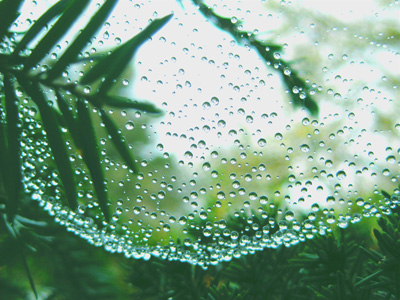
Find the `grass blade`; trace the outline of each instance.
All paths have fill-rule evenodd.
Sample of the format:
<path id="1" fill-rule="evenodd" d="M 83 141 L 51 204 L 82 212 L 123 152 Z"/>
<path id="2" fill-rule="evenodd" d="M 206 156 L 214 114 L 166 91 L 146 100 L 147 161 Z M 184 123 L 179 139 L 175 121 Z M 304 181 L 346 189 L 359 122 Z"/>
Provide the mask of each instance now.
<path id="1" fill-rule="evenodd" d="M 101 106 L 105 105 L 110 106 L 116 108 L 131 108 L 150 113 L 161 113 L 162 111 L 151 103 L 148 103 L 140 102 L 136 100 L 132 100 L 127 98 L 117 96 L 103 95 L 105 96 L 100 95 L 96 95 L 95 100 L 93 101 L 95 105 Z"/>
<path id="2" fill-rule="evenodd" d="M 83 155 L 92 177 L 93 184 L 95 189 L 99 204 L 102 211 L 107 222 L 109 222 L 110 218 L 108 204 L 108 198 L 103 169 L 100 160 L 100 153 L 96 135 L 91 119 L 88 105 L 82 99 L 78 99 L 77 104 L 78 119 L 83 149 Z"/>
<path id="3" fill-rule="evenodd" d="M 104 22 L 108 17 L 113 8 L 117 2 L 117 0 L 107 0 L 103 5 L 91 19 L 87 25 L 80 33 L 78 36 L 47 74 L 48 78 L 54 78 L 58 77 L 65 68 L 74 61 L 82 49 L 86 46 L 89 41 L 98 30 L 102 26 Z"/>
<path id="4" fill-rule="evenodd" d="M 102 108 L 100 111 L 102 120 L 105 126 L 108 133 L 111 137 L 113 143 L 122 158 L 127 164 L 130 169 L 135 173 L 139 172 L 138 171 L 130 152 L 127 144 L 123 141 L 123 137 L 122 136 L 118 130 L 118 128 L 114 122 L 109 116 Z"/>
<path id="5" fill-rule="evenodd" d="M 163 18 L 154 20 L 153 22 L 142 31 L 131 39 L 119 47 L 113 52 L 98 63 L 84 75 L 80 82 L 83 85 L 89 84 L 102 77 L 107 77 L 100 88 L 102 92 L 107 91 L 112 84 L 112 83 L 124 70 L 128 62 L 132 57 L 136 50 L 149 38 L 157 31 L 168 22 L 172 15 L 171 14 Z"/>
<path id="6" fill-rule="evenodd" d="M 47 55 L 50 49 L 54 47 L 56 43 L 69 29 L 83 11 L 88 4 L 89 4 L 90 0 L 70 0 L 64 12 L 54 25 L 48 32 L 40 41 L 33 50 L 31 54 L 26 62 L 24 66 L 26 71 L 34 66 L 42 59 Z"/>
<path id="7" fill-rule="evenodd" d="M 6 33 L 7 33 L 9 28 L 16 19 L 18 18 L 19 14 L 19 9 L 22 2 L 22 0 L 3 0 L 0 4 L 0 41 Z"/>
<path id="8" fill-rule="evenodd" d="M 36 20 L 23 37 L 16 47 L 13 54 L 15 57 L 21 50 L 25 49 L 28 44 L 41 32 L 46 25 L 56 17 L 61 14 L 67 5 L 69 0 L 63 0 L 58 2 L 47 10 L 38 20 Z"/>
<path id="9" fill-rule="evenodd" d="M 15 94 L 15 90 L 12 77 L 7 72 L 4 76 L 4 91 L 6 107 L 8 153 L 7 162 L 8 168 L 7 177 L 8 182 L 6 187 L 8 194 L 8 201 L 7 206 L 9 219 L 12 220 L 17 212 L 20 201 L 22 182 L 21 160 L 20 156 L 21 148 L 20 139 L 21 133 L 21 129 L 19 125 L 19 114 L 18 103 L 19 101 Z"/>
<path id="10" fill-rule="evenodd" d="M 37 84 L 31 84 L 24 82 L 19 82 L 29 97 L 35 102 L 38 107 L 47 137 L 55 162 L 57 166 L 60 178 L 63 184 L 67 200 L 69 205 L 72 209 L 76 209 L 77 205 L 77 196 L 73 170 L 70 162 L 66 144 L 57 118 L 56 112 L 47 102 L 47 100 L 40 88 Z"/>

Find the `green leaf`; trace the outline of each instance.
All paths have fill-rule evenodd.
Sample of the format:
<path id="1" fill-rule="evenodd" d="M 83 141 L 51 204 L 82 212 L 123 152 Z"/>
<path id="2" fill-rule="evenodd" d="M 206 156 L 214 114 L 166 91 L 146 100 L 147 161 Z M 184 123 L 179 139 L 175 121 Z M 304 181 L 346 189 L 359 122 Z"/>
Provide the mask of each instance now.
<path id="1" fill-rule="evenodd" d="M 54 78 L 58 77 L 65 68 L 74 61 L 80 52 L 87 44 L 93 36 L 103 24 L 113 9 L 118 0 L 107 0 L 103 5 L 91 19 L 87 25 L 80 33 L 74 41 L 67 49 L 64 53 L 47 74 L 47 78 Z"/>
<path id="2" fill-rule="evenodd" d="M 150 103 L 139 102 L 139 101 L 117 96 L 103 95 L 99 94 L 87 100 L 91 101 L 95 105 L 100 107 L 106 105 L 116 108 L 131 108 L 150 113 L 161 113 L 161 110 Z"/>
<path id="3" fill-rule="evenodd" d="M 15 56 L 29 44 L 43 29 L 49 22 L 62 13 L 62 12 L 68 4 L 68 0 L 63 0 L 58 2 L 47 10 L 38 20 L 36 20 L 16 46 L 14 51 L 13 56 Z"/>
<path id="4" fill-rule="evenodd" d="M 170 20 L 172 14 L 162 18 L 154 20 L 153 22 L 142 31 L 131 39 L 119 47 L 113 52 L 98 63 L 81 78 L 80 84 L 84 85 L 89 84 L 102 77 L 106 77 L 100 88 L 99 92 L 104 93 L 111 87 L 115 79 L 117 79 L 124 70 L 138 48 L 149 38 Z"/>
<path id="5" fill-rule="evenodd" d="M 20 138 L 21 134 L 21 129 L 19 125 L 19 114 L 18 103 L 19 101 L 15 94 L 15 88 L 13 82 L 14 79 L 7 72 L 4 76 L 4 90 L 6 106 L 7 133 L 8 149 L 7 166 L 8 164 L 7 181 L 6 189 L 8 194 L 8 200 L 7 207 L 10 219 L 11 220 L 13 219 L 18 209 L 20 201 L 22 182 L 22 176 L 20 152 L 21 152 Z"/>
<path id="6" fill-rule="evenodd" d="M 48 32 L 40 41 L 33 50 L 31 54 L 26 62 L 24 66 L 26 71 L 34 66 L 42 59 L 47 55 L 50 49 L 54 47 L 56 43 L 69 29 L 79 16 L 84 11 L 85 7 L 89 4 L 90 0 L 70 0 L 64 12 L 54 25 Z"/>
<path id="7" fill-rule="evenodd" d="M 3 0 L 0 4 L 0 40 L 2 39 L 7 32 L 9 28 L 16 19 L 18 18 L 19 14 L 19 10 L 20 6 L 23 1 L 21 0 Z"/>
<path id="8" fill-rule="evenodd" d="M 72 209 L 76 209 L 77 205 L 77 196 L 73 170 L 71 164 L 67 150 L 67 146 L 64 140 L 62 132 L 57 118 L 57 114 L 53 107 L 50 106 L 46 98 L 38 84 L 31 84 L 21 81 L 20 83 L 29 97 L 35 102 L 39 109 L 48 141 L 54 157 L 55 162 L 57 166 L 60 178 L 63 184 L 65 192 L 69 205 Z"/>
<path id="9" fill-rule="evenodd" d="M 134 172 L 137 173 L 138 171 L 133 159 L 131 155 L 127 144 L 123 141 L 123 137 L 122 136 L 118 130 L 118 128 L 114 122 L 109 116 L 102 108 L 100 111 L 102 120 L 106 128 L 108 133 L 111 137 L 113 143 L 122 158 L 127 164 L 130 169 Z"/>
<path id="10" fill-rule="evenodd" d="M 92 122 L 88 105 L 82 99 L 78 99 L 77 104 L 78 120 L 84 157 L 92 177 L 93 184 L 95 189 L 99 204 L 106 220 L 109 221 L 110 219 L 108 204 L 107 188 L 105 184 L 104 172 L 100 160 L 100 153 L 96 135 Z"/>

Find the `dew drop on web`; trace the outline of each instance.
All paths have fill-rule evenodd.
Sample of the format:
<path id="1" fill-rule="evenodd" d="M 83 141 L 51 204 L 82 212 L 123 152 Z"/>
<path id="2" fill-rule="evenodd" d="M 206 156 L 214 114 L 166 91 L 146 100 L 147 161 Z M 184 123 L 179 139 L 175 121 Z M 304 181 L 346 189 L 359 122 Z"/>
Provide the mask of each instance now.
<path id="1" fill-rule="evenodd" d="M 125 42 L 147 24 L 156 9 L 158 16 L 168 15 L 173 8 L 174 18 L 138 50 L 130 74 L 123 74 L 121 89 L 129 97 L 148 100 L 164 111 L 160 116 L 127 108 L 122 115 L 118 108 L 106 111 L 115 121 L 137 164 L 138 172 L 134 173 L 114 149 L 111 137 L 106 134 L 96 111 L 92 113 L 100 143 L 100 150 L 110 201 L 111 220 L 108 224 L 102 215 L 90 175 L 78 149 L 70 142 L 69 153 L 78 185 L 78 209 L 74 212 L 63 205 L 64 192 L 53 163 L 51 152 L 33 103 L 17 90 L 23 116 L 24 139 L 23 166 L 25 191 L 60 223 L 92 244 L 130 257 L 147 259 L 152 256 L 189 262 L 205 267 L 262 249 L 293 245 L 338 227 L 346 228 L 366 217 L 388 214 L 399 202 L 400 154 L 399 96 L 393 65 L 399 62 L 399 56 L 390 42 L 391 26 L 382 27 L 374 39 L 368 40 L 352 24 L 354 18 L 366 26 L 372 22 L 368 15 L 385 11 L 389 18 L 395 14 L 394 9 L 386 4 L 372 3 L 369 12 L 359 12 L 357 6 L 343 4 L 342 11 L 325 11 L 324 5 L 315 5 L 313 14 L 300 4 L 289 4 L 280 7 L 252 2 L 251 7 L 242 7 L 250 2 L 212 6 L 236 25 L 271 33 L 268 39 L 275 42 L 262 50 L 269 59 L 266 63 L 253 47 L 219 30 L 204 18 L 188 1 L 189 14 L 172 0 L 164 5 L 149 2 L 134 10 L 132 3 L 119 3 L 106 29 L 97 36 L 96 53 Z M 319 106 L 319 115 L 311 115 L 307 107 L 310 95 Z M 83 71 L 70 70 L 63 74 L 72 81 Z M 304 90 L 296 81 L 296 76 L 303 79 L 309 90 Z M 332 15 L 328 21 L 317 18 L 319 12 Z M 84 93 L 93 94 L 95 88 L 84 86 Z M 394 195 L 389 200 L 383 196 L 382 189 Z M 282 41 L 285 47 L 278 52 L 274 47 Z M 301 20 L 292 15 L 304 9 Z M 346 40 L 346 47 L 341 47 L 337 40 Z M 275 37 L 271 32 L 279 32 L 279 39 Z M 292 95 L 298 95 L 296 104 Z M 387 38 L 384 45 L 381 35 Z"/>

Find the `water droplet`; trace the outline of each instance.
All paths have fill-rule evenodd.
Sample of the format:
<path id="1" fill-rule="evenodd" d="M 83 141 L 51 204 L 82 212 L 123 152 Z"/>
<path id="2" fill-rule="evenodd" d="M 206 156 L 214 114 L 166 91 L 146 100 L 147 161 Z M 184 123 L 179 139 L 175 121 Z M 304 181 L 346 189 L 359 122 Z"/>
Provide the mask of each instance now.
<path id="1" fill-rule="evenodd" d="M 218 127 L 224 128 L 226 126 L 226 122 L 223 120 L 219 120 L 218 123 Z"/>
<path id="2" fill-rule="evenodd" d="M 336 177 L 340 180 L 341 180 L 345 179 L 347 175 L 346 175 L 345 171 L 341 170 L 342 171 L 338 171 L 336 174 Z"/>
<path id="3" fill-rule="evenodd" d="M 186 158 L 191 159 L 193 158 L 193 153 L 189 151 L 186 151 L 184 155 Z"/>
<path id="4" fill-rule="evenodd" d="M 215 105 L 216 107 L 219 103 L 219 99 L 216 97 L 212 97 L 211 99 L 211 103 Z"/>
<path id="5" fill-rule="evenodd" d="M 283 72 L 285 73 L 283 74 L 287 76 L 291 75 L 291 69 L 287 67 L 286 67 Z"/>
<path id="6" fill-rule="evenodd" d="M 396 159 L 394 155 L 391 155 L 387 156 L 386 161 L 391 164 L 392 164 L 396 163 Z"/>
<path id="7" fill-rule="evenodd" d="M 129 121 L 125 123 L 125 128 L 128 130 L 133 130 L 135 126 L 133 122 L 131 121 Z"/>
<path id="8" fill-rule="evenodd" d="M 207 110 L 210 109 L 211 105 L 210 103 L 206 101 L 206 103 L 205 101 L 202 105 L 203 109 Z"/>
<path id="9" fill-rule="evenodd" d="M 294 214 L 293 212 L 289 210 L 289 212 L 288 210 L 285 214 L 285 219 L 288 221 L 293 221 L 294 219 Z"/>
<path id="10" fill-rule="evenodd" d="M 83 88 L 83 92 L 86 94 L 88 94 L 92 91 L 91 90 L 90 86 L 86 86 Z"/>
<path id="11" fill-rule="evenodd" d="M 263 138 L 262 138 L 257 141 L 259 142 L 257 142 L 260 147 L 262 147 L 266 146 L 267 143 L 265 139 Z"/>
<path id="12" fill-rule="evenodd" d="M 302 144 L 300 147 L 301 151 L 304 152 L 309 152 L 310 151 L 310 147 L 306 144 Z"/>

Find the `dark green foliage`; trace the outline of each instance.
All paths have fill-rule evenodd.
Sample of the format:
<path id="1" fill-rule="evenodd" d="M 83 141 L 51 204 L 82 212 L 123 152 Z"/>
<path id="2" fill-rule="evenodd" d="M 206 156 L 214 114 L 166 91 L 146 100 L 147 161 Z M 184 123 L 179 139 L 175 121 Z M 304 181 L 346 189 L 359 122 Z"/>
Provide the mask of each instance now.
<path id="1" fill-rule="evenodd" d="M 214 267 L 204 270 L 197 266 L 193 266 L 189 264 L 175 261 L 164 261 L 156 259 L 149 261 L 136 261 L 127 266 L 129 271 L 127 278 L 128 282 L 132 283 L 135 290 L 132 295 L 134 299 L 168 299 L 168 298 L 184 300 L 185 299 L 202 299 L 207 296 L 208 290 L 213 283 L 218 282 L 219 271 Z"/>
<path id="2" fill-rule="evenodd" d="M 64 265 L 53 271 L 65 275 L 56 277 L 64 279 L 52 282 L 54 289 L 47 298 L 52 299 L 116 299 L 114 289 L 108 289 L 109 276 L 91 265 L 90 251 L 83 251 L 74 255 L 74 249 L 67 250 L 70 244 L 77 243 L 76 239 L 70 237 L 66 238 L 67 242 L 62 238 L 53 245 L 51 240 L 37 232 L 37 226 L 52 230 L 57 228 L 57 237 L 65 229 L 46 225 L 27 216 L 26 208 L 31 209 L 34 204 L 23 192 L 21 160 L 22 155 L 21 132 L 25 125 L 20 110 L 26 97 L 34 104 L 40 113 L 39 121 L 46 133 L 29 130 L 29 134 L 34 141 L 46 138 L 51 150 L 54 162 L 47 166 L 49 170 L 56 171 L 63 186 L 63 195 L 60 199 L 72 209 L 78 208 L 77 189 L 73 166 L 70 160 L 71 149 L 82 153 L 84 161 L 90 172 L 100 208 L 106 221 L 110 220 L 107 192 L 100 156 L 98 143 L 91 119 L 92 112 L 89 103 L 97 110 L 101 109 L 107 128 L 118 151 L 131 169 L 137 171 L 124 139 L 109 116 L 105 116 L 104 105 L 124 109 L 132 108 L 151 113 L 161 112 L 151 104 L 106 94 L 124 69 L 121 64 L 121 57 L 125 66 L 127 57 L 131 58 L 135 51 L 170 19 L 171 15 L 152 21 L 146 29 L 115 50 L 112 55 L 104 57 L 120 61 L 116 69 L 108 70 L 98 74 L 106 79 L 94 94 L 88 94 L 83 91 L 83 83 L 78 82 L 70 83 L 60 76 L 68 66 L 79 61 L 82 51 L 89 43 L 94 34 L 102 27 L 117 1 L 113 0 L 106 0 L 94 14 L 86 26 L 64 52 L 54 65 L 46 65 L 50 53 L 84 11 L 90 1 L 64 0 L 58 2 L 51 7 L 24 33 L 13 33 L 11 28 L 19 13 L 19 8 L 23 1 L 5 0 L 0 3 L 0 41 L 4 50 L 0 55 L 0 203 L 1 223 L 0 246 L 1 251 L 0 270 L 4 268 L 8 269 L 19 262 L 27 275 L 28 281 L 36 299 L 38 295 L 34 280 L 35 274 L 30 267 L 28 255 L 40 249 L 45 252 L 46 248 L 58 249 L 58 253 L 52 253 L 48 256 L 54 259 L 59 256 L 56 266 Z M 24 293 L 18 292 L 11 280 L 1 276 L 0 283 L 0 294 L 10 299 L 25 298 Z M 66 142 L 71 138 L 75 148 L 71 148 Z M 94 60 L 94 69 L 98 63 L 104 65 L 104 61 Z M 71 266 L 81 265 L 77 273 Z M 55 101 L 51 99 L 50 91 L 55 93 Z M 43 30 L 47 30 L 43 37 L 38 38 Z M 67 128 L 68 134 L 64 133 L 62 128 Z M 50 187 L 48 196 L 53 196 Z M 29 44 L 34 44 L 34 48 L 29 48 Z M 42 173 L 37 176 L 47 176 Z M 45 218 L 41 212 L 40 217 Z"/>
<path id="3" fill-rule="evenodd" d="M 140 261 L 135 262 L 130 266 L 131 272 L 128 280 L 136 287 L 135 299 L 166 299 L 170 297 L 174 299 L 244 299 L 248 300 L 261 299 L 323 299 L 327 300 L 346 299 L 397 299 L 399 268 L 398 248 L 394 247 L 397 235 L 398 242 L 398 230 L 391 230 L 400 224 L 400 218 L 398 213 L 380 219 L 379 223 L 391 242 L 382 244 L 378 239 L 378 250 L 368 250 L 364 249 L 376 247 L 369 236 L 361 236 L 357 227 L 344 230 L 339 230 L 327 235 L 317 236 L 313 239 L 289 248 L 268 249 L 254 254 L 244 255 L 239 259 L 213 267 L 205 271 L 198 267 L 192 267 L 185 264 L 152 259 L 148 262 Z M 188 291 L 188 287 L 198 292 L 195 296 Z M 183 292 L 176 295 L 177 289 Z M 387 252 L 387 256 L 382 255 Z"/>
<path id="4" fill-rule="evenodd" d="M 307 250 L 299 254 L 299 258 L 290 261 L 300 270 L 302 270 L 303 277 L 301 280 L 302 284 L 310 289 L 315 296 L 324 299 L 367 299 L 370 295 L 369 291 L 361 290 L 355 286 L 360 277 L 365 275 L 364 260 L 355 239 L 360 237 L 350 236 L 341 230 L 338 234 L 339 238 L 333 235 L 319 236 L 312 240 L 308 244 Z"/>
<path id="5" fill-rule="evenodd" d="M 236 261 L 231 262 L 224 272 L 225 276 L 230 283 L 239 288 L 241 292 L 246 292 L 246 299 L 265 299 L 267 295 L 271 299 L 306 299 L 307 294 L 305 287 L 299 286 L 300 277 L 298 271 L 293 269 L 289 260 L 301 250 L 304 245 L 298 245 L 290 248 L 268 249 L 253 255 L 247 255 Z"/>
<path id="6" fill-rule="evenodd" d="M 357 283 L 360 288 L 366 290 L 371 290 L 380 297 L 379 299 L 400 299 L 400 223 L 400 209 L 398 206 L 394 213 L 384 218 L 379 219 L 380 230 L 374 228 L 374 236 L 376 237 L 379 250 L 369 249 L 362 248 L 363 252 L 369 259 L 369 271 L 370 275 L 365 277 Z"/>
<path id="7" fill-rule="evenodd" d="M 125 291 L 118 287 L 118 277 L 112 269 L 113 258 L 119 257 L 106 252 L 102 249 L 93 247 L 83 240 L 75 236 L 54 222 L 52 218 L 32 201 L 24 199 L 22 206 L 26 217 L 16 216 L 14 222 L 14 233 L 18 233 L 19 241 L 15 236 L 6 234 L 9 224 L 5 223 L 3 205 L 0 206 L 0 253 L 0 295 L 6 299 L 31 299 L 32 290 L 24 282 L 24 265 L 29 266 L 29 273 L 34 281 L 38 290 L 38 299 L 48 300 L 53 299 L 61 300 L 78 299 L 125 299 Z M 21 260 L 21 253 L 25 256 L 27 260 Z M 43 288 L 47 292 L 39 292 Z"/>
<path id="8" fill-rule="evenodd" d="M 18 112 L 20 99 L 16 95 L 15 90 L 21 88 L 39 109 L 40 115 L 58 172 L 62 183 L 67 205 L 75 210 L 78 204 L 74 171 L 69 157 L 70 153 L 67 143 L 68 135 L 62 132 L 61 127 L 67 128 L 77 150 L 82 151 L 84 160 L 92 176 L 93 185 L 102 211 L 106 219 L 109 220 L 107 193 L 99 154 L 89 156 L 89 153 L 98 153 L 98 142 L 90 118 L 92 112 L 88 110 L 87 104 L 82 105 L 82 101 L 89 101 L 97 110 L 108 106 L 126 109 L 131 108 L 151 113 L 161 112 L 151 104 L 107 94 L 126 66 L 126 62 L 143 43 L 169 21 L 171 15 L 153 21 L 144 30 L 101 60 L 95 62 L 92 69 L 87 72 L 80 82 L 68 83 L 60 75 L 70 65 L 76 63 L 81 51 L 87 46 L 91 38 L 102 26 L 116 4 L 115 0 L 106 0 L 94 14 L 86 26 L 64 52 L 54 65 L 47 66 L 45 62 L 58 41 L 70 30 L 71 26 L 85 10 L 90 1 L 63 0 L 57 3 L 47 10 L 21 38 L 10 38 L 14 33 L 9 29 L 16 18 L 21 1 L 3 1 L 0 5 L 1 26 L 0 30 L 3 46 L 9 53 L 2 53 L 0 57 L 0 70 L 4 97 L 1 98 L 0 141 L 2 177 L 1 183 L 8 196 L 7 208 L 10 220 L 17 213 L 21 191 L 22 171 L 20 165 L 20 127 L 22 120 Z M 113 142 L 122 158 L 126 160 L 130 168 L 136 171 L 133 160 L 127 151 L 128 147 L 121 136 L 117 136 L 115 128 L 112 128 L 112 121 L 109 117 L 106 122 Z M 96 92 L 92 95 L 82 91 L 84 85 L 100 77 L 105 78 Z M 55 92 L 58 107 L 54 106 L 49 91 Z M 26 57 L 28 45 L 33 42 L 37 43 Z M 48 28 L 47 33 L 37 41 L 43 27 Z M 71 103 L 75 103 L 78 108 L 78 115 Z M 37 72 L 39 62 L 43 71 Z M 58 17 L 55 23 L 50 23 Z"/>

